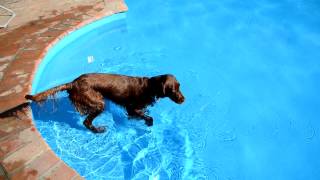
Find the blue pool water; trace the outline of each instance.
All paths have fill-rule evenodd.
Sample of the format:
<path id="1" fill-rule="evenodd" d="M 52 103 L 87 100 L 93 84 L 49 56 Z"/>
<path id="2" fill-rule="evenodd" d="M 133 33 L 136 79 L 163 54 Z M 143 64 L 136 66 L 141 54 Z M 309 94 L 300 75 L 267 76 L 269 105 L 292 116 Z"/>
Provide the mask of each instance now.
<path id="1" fill-rule="evenodd" d="M 167 99 L 160 100 L 155 106 L 149 108 L 149 114 L 155 119 L 153 127 L 146 127 L 142 121 L 128 120 L 123 109 L 108 101 L 106 111 L 93 122 L 97 125 L 108 125 L 108 131 L 103 134 L 93 134 L 82 126 L 83 119 L 70 104 L 65 93 L 58 93 L 56 102 L 50 100 L 42 106 L 33 105 L 33 114 L 37 127 L 50 146 L 66 163 L 88 179 L 185 179 L 234 180 L 305 179 L 312 180 L 320 179 L 320 95 L 320 3 L 316 0 L 241 0 L 221 0 L 189 1 L 171 0 L 138 1 L 128 0 L 129 12 L 103 19 L 72 34 L 63 40 L 49 52 L 36 75 L 33 85 L 33 94 L 59 84 L 70 81 L 82 73 L 94 72 L 115 73 L 138 76 L 150 76 L 167 73 L 173 73 L 180 82 L 186 101 L 183 105 L 177 105 Z"/>

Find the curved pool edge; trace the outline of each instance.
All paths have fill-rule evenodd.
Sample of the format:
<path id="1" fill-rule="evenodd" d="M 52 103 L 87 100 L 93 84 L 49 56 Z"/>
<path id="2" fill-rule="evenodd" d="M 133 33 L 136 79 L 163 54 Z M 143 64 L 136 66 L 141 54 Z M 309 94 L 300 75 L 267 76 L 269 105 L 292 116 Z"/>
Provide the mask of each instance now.
<path id="1" fill-rule="evenodd" d="M 116 2 L 112 1 L 101 11 L 95 14 L 91 14 L 89 19 L 82 20 L 77 24 L 66 29 L 61 33 L 56 34 L 52 33 L 50 37 L 54 39 L 40 51 L 39 55 L 30 55 L 33 64 L 32 68 L 20 68 L 30 73 L 30 75 L 26 81 L 26 87 L 16 95 L 21 96 L 18 100 L 14 99 L 14 105 L 10 105 L 8 109 L 6 106 L 1 110 L 0 135 L 0 142 L 1 146 L 6 148 L 6 151 L 0 149 L 0 171 L 1 169 L 0 177 L 15 179 L 31 177 L 29 178 L 57 178 L 82 179 L 82 177 L 74 170 L 63 162 L 51 149 L 38 131 L 32 118 L 32 114 L 31 109 L 23 98 L 26 92 L 31 92 L 32 88 L 32 82 L 41 63 L 51 48 L 69 34 L 85 26 L 93 23 L 105 17 L 108 17 L 115 14 L 127 11 L 127 5 L 121 0 Z M 14 69 L 9 69 L 9 73 L 11 71 L 15 72 Z M 68 19 L 67 15 L 64 19 Z M 63 21 L 58 22 L 62 23 Z"/>
<path id="2" fill-rule="evenodd" d="M 33 74 L 32 81 L 31 94 L 35 94 L 45 90 L 52 87 L 39 88 L 39 80 L 43 72 L 47 66 L 49 62 L 53 59 L 57 52 L 58 52 L 69 45 L 82 36 L 89 32 L 99 28 L 99 27 L 107 25 L 119 20 L 125 19 L 126 17 L 125 13 L 115 13 L 113 14 L 109 14 L 105 16 L 104 15 L 97 17 L 96 17 L 91 21 L 86 21 L 80 24 L 73 29 L 64 33 L 60 36 L 55 39 L 52 43 L 47 46 L 42 54 L 42 55 L 36 66 L 36 70 Z M 62 81 L 65 80 L 64 78 Z"/>

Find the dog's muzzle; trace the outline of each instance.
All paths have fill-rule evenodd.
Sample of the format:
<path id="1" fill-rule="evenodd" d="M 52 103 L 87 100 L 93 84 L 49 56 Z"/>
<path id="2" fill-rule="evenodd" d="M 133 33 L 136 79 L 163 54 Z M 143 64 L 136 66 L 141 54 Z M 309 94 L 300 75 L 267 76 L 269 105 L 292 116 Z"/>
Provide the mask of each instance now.
<path id="1" fill-rule="evenodd" d="M 173 101 L 178 104 L 182 104 L 185 100 L 184 95 L 183 97 L 182 93 L 178 93 L 176 94 L 175 94 L 174 98 L 172 98 Z"/>

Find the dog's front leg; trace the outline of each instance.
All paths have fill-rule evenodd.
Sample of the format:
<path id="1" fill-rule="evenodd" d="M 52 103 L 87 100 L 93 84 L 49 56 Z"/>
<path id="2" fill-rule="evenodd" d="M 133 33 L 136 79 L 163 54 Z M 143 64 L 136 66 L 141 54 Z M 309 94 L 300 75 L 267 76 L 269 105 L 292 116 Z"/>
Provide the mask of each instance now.
<path id="1" fill-rule="evenodd" d="M 144 119 L 145 120 L 145 124 L 148 126 L 152 126 L 153 124 L 153 118 L 145 114 L 143 110 L 139 109 L 127 109 L 128 115 L 131 116 L 132 116 Z"/>

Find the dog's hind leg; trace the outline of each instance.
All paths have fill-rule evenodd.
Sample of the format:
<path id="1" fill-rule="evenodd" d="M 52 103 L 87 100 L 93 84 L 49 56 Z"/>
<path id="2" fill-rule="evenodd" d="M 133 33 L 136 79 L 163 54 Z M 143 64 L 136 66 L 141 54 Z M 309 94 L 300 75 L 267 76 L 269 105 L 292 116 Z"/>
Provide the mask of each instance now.
<path id="1" fill-rule="evenodd" d="M 81 114 L 88 115 L 82 124 L 86 125 L 84 126 L 93 132 L 96 133 L 100 133 L 105 132 L 106 128 L 104 127 L 94 127 L 92 123 L 94 119 L 98 116 L 104 111 L 105 105 L 103 97 L 100 93 L 93 90 L 82 91 L 81 95 L 80 95 L 76 93 L 74 94 L 71 93 L 69 97 L 71 101 L 72 101 L 76 108 Z"/>
<path id="2" fill-rule="evenodd" d="M 96 112 L 89 114 L 83 123 L 86 127 L 87 128 L 93 132 L 96 133 L 102 133 L 106 131 L 106 128 L 103 126 L 101 126 L 97 127 L 93 126 L 92 122 L 94 119 L 95 118 L 103 112 L 101 111 L 96 111 Z"/>

